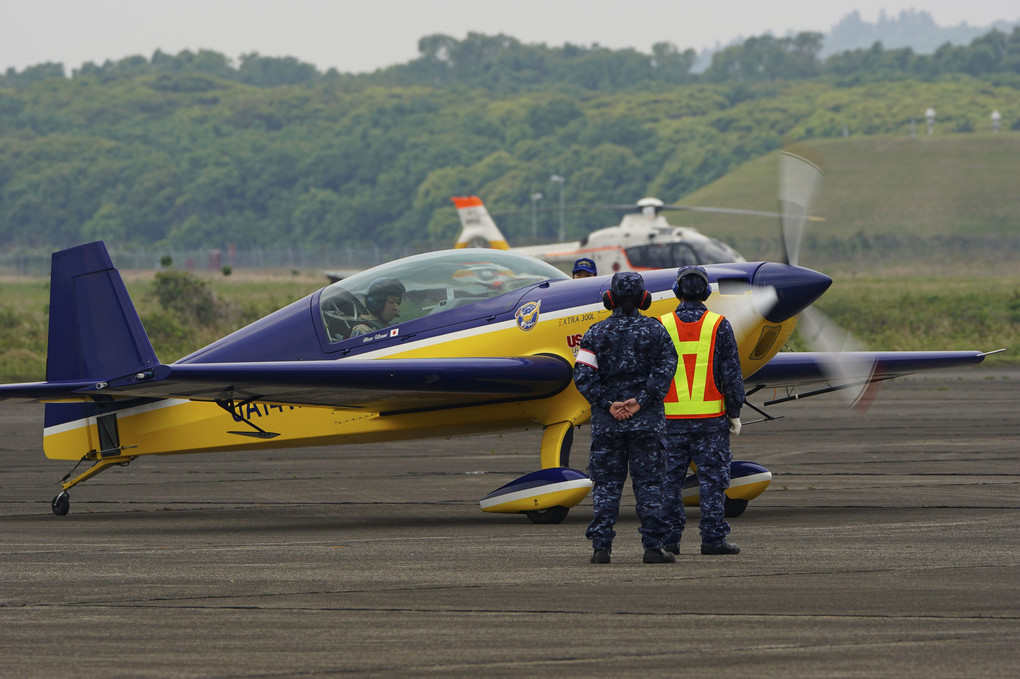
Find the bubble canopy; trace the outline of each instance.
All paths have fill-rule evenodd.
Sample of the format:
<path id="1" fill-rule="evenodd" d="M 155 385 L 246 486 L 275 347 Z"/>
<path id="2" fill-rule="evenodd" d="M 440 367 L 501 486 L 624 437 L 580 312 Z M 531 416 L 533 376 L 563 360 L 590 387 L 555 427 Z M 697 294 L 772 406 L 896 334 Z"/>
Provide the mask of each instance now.
<path id="1" fill-rule="evenodd" d="M 353 275 L 323 289 L 319 299 L 320 312 L 330 343 L 343 342 L 367 324 L 376 329 L 405 322 L 497 296 L 544 281 L 568 279 L 568 275 L 548 263 L 528 256 L 503 250 L 468 248 L 427 253 L 390 262 Z M 386 296 L 399 297 L 398 316 L 391 320 L 379 320 L 370 310 L 385 305 L 386 299 L 366 301 L 374 282 L 377 289 L 384 287 Z M 393 283 L 390 279 L 396 279 L 405 290 L 401 296 L 393 292 Z M 380 285 L 385 278 L 386 286 Z"/>

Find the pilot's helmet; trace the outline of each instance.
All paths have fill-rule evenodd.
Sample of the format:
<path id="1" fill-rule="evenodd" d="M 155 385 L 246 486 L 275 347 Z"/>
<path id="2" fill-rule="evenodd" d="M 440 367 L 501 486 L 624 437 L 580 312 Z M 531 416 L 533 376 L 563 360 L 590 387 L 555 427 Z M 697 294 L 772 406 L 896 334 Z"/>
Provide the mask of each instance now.
<path id="1" fill-rule="evenodd" d="M 704 268 L 700 266 L 685 266 L 679 268 L 673 288 L 675 296 L 679 299 L 697 301 L 705 301 L 711 293 L 708 275 Z"/>
<path id="2" fill-rule="evenodd" d="M 373 280 L 368 288 L 365 299 L 367 308 L 373 315 L 378 316 L 383 310 L 389 296 L 394 295 L 402 297 L 406 291 L 405 286 L 398 279 L 391 277 L 384 277 Z"/>

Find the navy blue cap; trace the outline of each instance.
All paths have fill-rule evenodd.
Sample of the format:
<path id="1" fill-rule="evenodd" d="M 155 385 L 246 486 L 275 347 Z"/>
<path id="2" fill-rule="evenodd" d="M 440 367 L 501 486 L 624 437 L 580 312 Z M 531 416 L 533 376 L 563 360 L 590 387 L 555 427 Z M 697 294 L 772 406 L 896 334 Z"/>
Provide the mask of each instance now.
<path id="1" fill-rule="evenodd" d="M 573 269 L 573 273 L 580 271 L 585 271 L 590 273 L 595 276 L 598 276 L 596 265 L 592 259 L 586 258 L 582 258 L 575 261 Z"/>
<path id="2" fill-rule="evenodd" d="M 678 299 L 685 299 L 699 301 L 704 301 L 711 295 L 711 288 L 706 270 L 700 266 L 683 266 L 678 269 L 676 279 L 673 286 L 673 292 Z"/>
<path id="3" fill-rule="evenodd" d="M 645 290 L 642 276 L 636 272 L 621 272 L 614 274 L 611 283 L 611 290 L 613 294 L 621 299 L 625 298 L 640 299 Z"/>

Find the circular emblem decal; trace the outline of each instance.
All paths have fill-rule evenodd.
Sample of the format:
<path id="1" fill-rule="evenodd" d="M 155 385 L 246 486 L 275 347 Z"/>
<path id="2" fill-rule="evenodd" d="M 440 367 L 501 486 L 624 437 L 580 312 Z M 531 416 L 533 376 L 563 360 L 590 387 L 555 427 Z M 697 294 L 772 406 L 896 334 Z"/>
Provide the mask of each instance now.
<path id="1" fill-rule="evenodd" d="M 541 301 L 530 302 L 516 310 L 515 316 L 517 324 L 522 331 L 530 331 L 537 324 L 539 316 L 539 309 Z"/>

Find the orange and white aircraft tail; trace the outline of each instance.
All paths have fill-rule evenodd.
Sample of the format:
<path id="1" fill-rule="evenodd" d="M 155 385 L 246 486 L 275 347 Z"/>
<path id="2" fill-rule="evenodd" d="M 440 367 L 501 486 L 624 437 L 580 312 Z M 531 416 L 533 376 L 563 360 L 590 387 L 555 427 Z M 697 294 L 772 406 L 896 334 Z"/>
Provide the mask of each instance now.
<path id="1" fill-rule="evenodd" d="M 454 246 L 456 248 L 479 247 L 506 250 L 510 249 L 505 237 L 494 222 L 480 198 L 476 196 L 452 197 L 462 225 L 462 231 Z"/>

